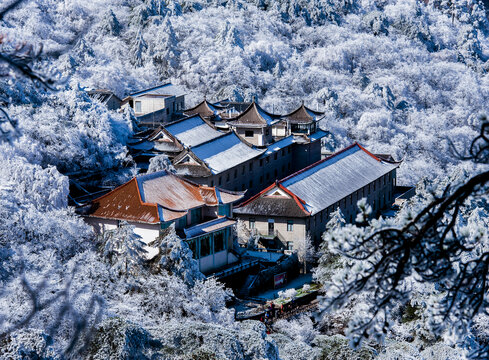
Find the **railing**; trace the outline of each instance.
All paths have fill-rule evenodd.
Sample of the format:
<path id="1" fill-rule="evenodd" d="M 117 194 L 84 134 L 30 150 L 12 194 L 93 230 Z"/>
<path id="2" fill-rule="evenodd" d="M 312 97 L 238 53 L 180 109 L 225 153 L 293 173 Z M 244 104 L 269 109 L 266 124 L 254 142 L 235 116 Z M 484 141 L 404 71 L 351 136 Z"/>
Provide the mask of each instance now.
<path id="1" fill-rule="evenodd" d="M 252 260 L 252 261 L 240 264 L 232 267 L 209 275 L 208 278 L 215 278 L 219 279 L 222 278 L 227 277 L 236 273 L 238 273 L 246 269 L 248 269 L 255 266 L 259 264 L 261 262 L 258 260 Z"/>

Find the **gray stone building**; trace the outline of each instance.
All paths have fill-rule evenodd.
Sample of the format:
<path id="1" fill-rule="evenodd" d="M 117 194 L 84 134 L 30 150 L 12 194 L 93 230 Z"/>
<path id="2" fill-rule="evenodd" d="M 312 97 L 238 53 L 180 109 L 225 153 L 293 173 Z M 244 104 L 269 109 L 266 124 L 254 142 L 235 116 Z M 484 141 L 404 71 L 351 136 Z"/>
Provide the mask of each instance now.
<path id="1" fill-rule="evenodd" d="M 279 242 L 278 247 L 292 249 L 309 234 L 314 243 L 318 245 L 322 234 L 325 230 L 332 213 L 339 208 L 347 222 L 354 222 L 357 212 L 357 201 L 365 197 L 376 215 L 383 208 L 392 204 L 393 200 L 393 192 L 396 181 L 396 170 L 400 163 L 382 159 L 370 153 L 359 144 L 356 143 L 283 179 L 274 183 L 236 208 L 234 212 L 238 218 L 244 220 L 250 230 Z"/>

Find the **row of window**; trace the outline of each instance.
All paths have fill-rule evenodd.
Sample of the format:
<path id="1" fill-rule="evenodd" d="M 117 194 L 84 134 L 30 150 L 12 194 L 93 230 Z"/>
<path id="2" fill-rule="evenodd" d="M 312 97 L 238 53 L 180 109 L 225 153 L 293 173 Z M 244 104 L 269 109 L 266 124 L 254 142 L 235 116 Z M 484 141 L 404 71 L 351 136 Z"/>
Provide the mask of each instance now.
<path id="1" fill-rule="evenodd" d="M 294 225 L 294 221 L 292 220 L 287 220 L 287 232 L 292 232 L 293 230 Z M 255 223 L 256 225 L 256 222 L 254 218 L 249 218 L 249 229 L 254 229 L 256 228 Z M 274 221 L 273 219 L 269 219 L 269 223 L 274 223 Z"/>
<path id="2" fill-rule="evenodd" d="M 183 108 L 183 103 L 179 102 L 177 103 L 173 102 L 172 104 L 173 112 L 182 110 Z M 135 101 L 135 113 L 141 113 L 142 111 L 142 102 L 140 101 Z M 169 108 L 166 108 L 166 113 L 169 114 Z M 176 105 L 176 110 L 175 108 Z"/>
<path id="3" fill-rule="evenodd" d="M 189 247 L 192 251 L 194 259 L 197 259 L 208 256 L 226 249 L 225 234 L 226 230 L 222 230 L 212 234 L 206 235 L 198 238 L 187 240 Z"/>

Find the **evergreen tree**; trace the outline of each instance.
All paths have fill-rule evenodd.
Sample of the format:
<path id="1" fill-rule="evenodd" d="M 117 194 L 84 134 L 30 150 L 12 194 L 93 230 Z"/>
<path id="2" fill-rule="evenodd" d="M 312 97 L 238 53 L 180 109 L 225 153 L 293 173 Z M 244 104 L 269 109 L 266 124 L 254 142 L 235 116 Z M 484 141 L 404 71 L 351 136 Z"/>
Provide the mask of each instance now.
<path id="1" fill-rule="evenodd" d="M 135 227 L 124 221 L 115 229 L 106 231 L 102 234 L 103 250 L 103 256 L 107 259 L 111 266 L 114 273 L 119 276 L 122 275 L 137 275 L 141 272 L 144 259 L 147 252 L 145 248 L 145 243 L 141 241 L 141 237 L 134 232 Z"/>

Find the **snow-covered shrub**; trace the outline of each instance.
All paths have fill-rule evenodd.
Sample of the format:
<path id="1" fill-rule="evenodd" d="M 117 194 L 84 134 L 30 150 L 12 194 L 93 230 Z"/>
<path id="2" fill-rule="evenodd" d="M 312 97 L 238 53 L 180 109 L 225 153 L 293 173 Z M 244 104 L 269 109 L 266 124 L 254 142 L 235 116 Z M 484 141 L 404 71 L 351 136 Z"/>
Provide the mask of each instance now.
<path id="1" fill-rule="evenodd" d="M 151 173 L 164 170 L 170 172 L 175 173 L 176 171 L 167 155 L 163 154 L 150 158 L 149 165 L 147 172 L 147 173 Z"/>

